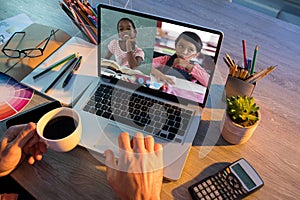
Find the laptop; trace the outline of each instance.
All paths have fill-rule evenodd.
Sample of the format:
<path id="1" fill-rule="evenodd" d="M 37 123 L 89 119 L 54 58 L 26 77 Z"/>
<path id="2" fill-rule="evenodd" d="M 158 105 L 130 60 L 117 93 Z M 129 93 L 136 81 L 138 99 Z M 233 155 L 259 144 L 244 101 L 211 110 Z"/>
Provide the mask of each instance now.
<path id="1" fill-rule="evenodd" d="M 103 153 L 106 149 L 111 149 L 118 156 L 118 137 L 121 132 L 127 132 L 132 136 L 137 132 L 152 135 L 157 143 L 162 143 L 164 151 L 164 177 L 171 180 L 179 179 L 201 119 L 201 115 L 210 91 L 210 87 L 224 34 L 217 30 L 135 11 L 115 7 L 108 5 L 98 4 L 98 29 L 100 45 L 98 45 L 98 75 L 93 81 L 74 107 L 81 115 L 83 130 L 80 145 L 85 147 L 95 152 Z M 192 73 L 182 73 L 173 66 L 163 70 L 163 65 L 154 68 L 174 82 L 169 84 L 165 79 L 161 80 L 153 71 L 155 58 L 172 56 L 175 52 L 176 39 L 182 32 L 193 32 L 200 37 L 202 44 L 201 52 L 190 61 L 191 66 L 197 66 L 198 76 Z M 119 63 L 117 57 L 106 58 L 109 43 L 113 40 L 119 40 L 117 25 L 121 18 L 130 18 L 136 27 L 136 48 L 140 48 L 143 52 L 141 65 L 133 69 Z M 206 83 L 198 79 L 200 75 L 207 76 Z"/>

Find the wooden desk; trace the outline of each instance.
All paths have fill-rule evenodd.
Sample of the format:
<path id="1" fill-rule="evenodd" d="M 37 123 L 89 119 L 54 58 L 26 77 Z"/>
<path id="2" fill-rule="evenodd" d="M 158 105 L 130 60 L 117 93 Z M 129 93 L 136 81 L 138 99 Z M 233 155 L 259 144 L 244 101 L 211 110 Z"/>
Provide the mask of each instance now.
<path id="1" fill-rule="evenodd" d="M 213 0 L 197 0 L 177 1 L 163 0 L 159 1 L 145 0 L 141 1 L 135 0 L 132 4 L 132 8 L 138 10 L 219 29 L 223 31 L 225 35 L 212 88 L 212 95 L 205 111 L 195 140 L 181 178 L 173 182 L 164 182 L 161 194 L 162 199 L 190 199 L 187 187 L 223 167 L 226 162 L 231 162 L 243 157 L 247 159 L 261 175 L 265 182 L 264 187 L 245 199 L 298 199 L 300 194 L 300 161 L 299 110 L 300 89 L 298 85 L 300 74 L 299 66 L 300 44 L 300 27 L 279 20 L 248 9 L 227 1 Z M 115 195 L 106 182 L 104 169 L 103 165 L 86 150 L 78 147 L 69 153 L 57 153 L 49 150 L 42 161 L 37 163 L 32 167 L 25 162 L 10 175 L 34 196 L 39 199 L 115 199 Z M 261 108 L 262 120 L 251 139 L 245 145 L 230 145 L 220 138 L 220 130 L 224 109 L 224 99 L 223 90 L 228 70 L 221 58 L 228 52 L 233 58 L 242 62 L 242 38 L 247 40 L 248 55 L 252 56 L 255 45 L 259 45 L 257 64 L 258 69 L 278 64 L 278 69 L 257 84 L 254 93 L 257 102 Z M 23 1 L 10 0 L 1 2 L 0 20 L 24 12 L 36 22 L 61 28 L 71 34 L 75 32 L 69 20 L 60 9 L 57 1 L 40 0 L 29 6 Z M 32 101 L 30 106 L 37 104 L 41 100 L 37 97 Z M 96 1 L 91 1 L 96 5 Z"/>

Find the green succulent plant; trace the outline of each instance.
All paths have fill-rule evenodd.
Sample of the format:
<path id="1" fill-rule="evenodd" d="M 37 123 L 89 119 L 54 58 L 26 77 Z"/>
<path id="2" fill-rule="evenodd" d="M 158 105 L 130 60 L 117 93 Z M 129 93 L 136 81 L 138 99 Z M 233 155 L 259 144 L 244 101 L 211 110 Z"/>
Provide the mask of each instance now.
<path id="1" fill-rule="evenodd" d="M 258 116 L 258 112 L 259 108 L 254 101 L 253 97 L 244 96 L 244 97 L 239 96 L 235 97 L 236 96 L 231 96 L 233 97 L 227 98 L 227 103 L 228 107 L 227 108 L 227 112 L 230 117 L 232 121 L 244 127 L 247 127 L 253 125 L 259 119 Z"/>

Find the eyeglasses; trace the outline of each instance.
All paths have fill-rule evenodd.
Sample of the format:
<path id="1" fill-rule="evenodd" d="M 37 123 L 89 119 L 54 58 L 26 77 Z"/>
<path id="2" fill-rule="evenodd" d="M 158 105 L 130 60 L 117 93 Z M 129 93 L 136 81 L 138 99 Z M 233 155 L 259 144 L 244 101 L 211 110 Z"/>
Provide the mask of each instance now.
<path id="1" fill-rule="evenodd" d="M 14 49 L 6 48 L 10 42 L 15 36 L 19 34 L 22 35 L 21 40 L 22 40 L 26 33 L 24 32 L 15 32 L 10 38 L 7 42 L 2 49 L 2 52 L 7 56 L 11 58 L 18 58 L 22 57 L 22 52 L 25 56 L 23 57 L 28 57 L 32 58 L 42 56 L 45 49 L 47 45 L 50 40 L 51 36 L 55 33 L 53 29 L 50 32 L 50 34 L 42 48 L 37 47 L 33 48 L 29 48 L 20 50 L 18 49 Z"/>

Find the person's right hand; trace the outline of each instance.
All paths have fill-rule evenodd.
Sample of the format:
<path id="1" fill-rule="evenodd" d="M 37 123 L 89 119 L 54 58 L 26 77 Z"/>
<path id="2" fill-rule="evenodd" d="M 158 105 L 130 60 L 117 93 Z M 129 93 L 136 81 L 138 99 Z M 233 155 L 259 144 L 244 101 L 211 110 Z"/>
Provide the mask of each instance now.
<path id="1" fill-rule="evenodd" d="M 34 164 L 35 160 L 42 160 L 42 154 L 47 151 L 46 145 L 44 143 L 40 142 L 39 137 L 36 132 L 36 125 L 33 123 L 26 124 L 16 125 L 9 128 L 4 134 L 0 142 L 0 177 L 8 174 L 15 169 L 18 164 L 24 156 L 23 152 L 26 154 L 30 154 L 28 161 L 29 164 Z"/>
<path id="2" fill-rule="evenodd" d="M 163 177 L 163 151 L 161 144 L 155 144 L 153 137 L 149 135 L 144 138 L 142 133 L 137 133 L 130 142 L 130 137 L 128 133 L 121 133 L 118 140 L 119 142 L 119 158 L 117 163 L 113 153 L 110 149 L 105 151 L 107 171 L 107 179 L 109 184 L 121 199 L 133 199 L 137 200 L 142 199 L 160 199 L 160 194 Z"/>
<path id="3" fill-rule="evenodd" d="M 136 42 L 136 38 L 132 38 L 128 35 L 125 35 L 123 39 L 124 41 L 125 39 L 126 51 L 127 52 L 129 52 L 134 50 Z"/>

